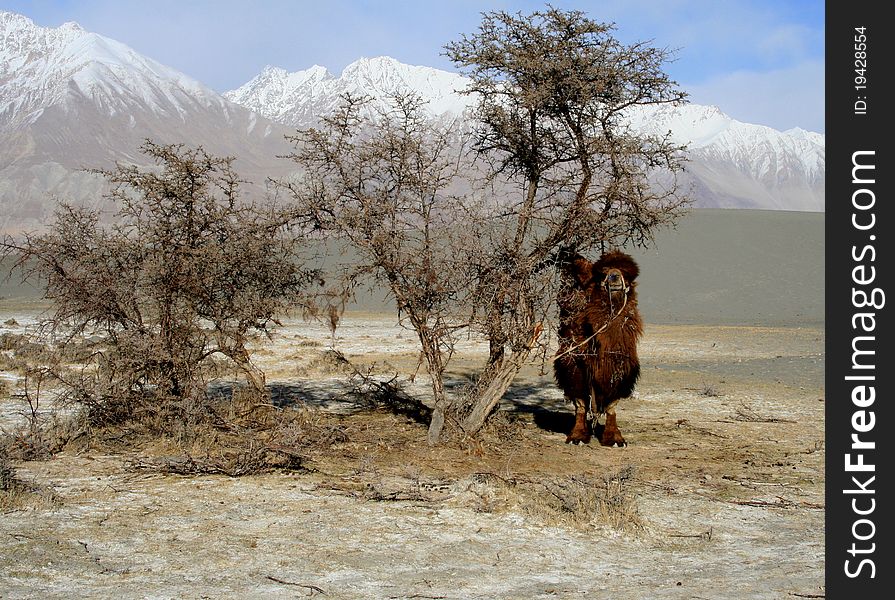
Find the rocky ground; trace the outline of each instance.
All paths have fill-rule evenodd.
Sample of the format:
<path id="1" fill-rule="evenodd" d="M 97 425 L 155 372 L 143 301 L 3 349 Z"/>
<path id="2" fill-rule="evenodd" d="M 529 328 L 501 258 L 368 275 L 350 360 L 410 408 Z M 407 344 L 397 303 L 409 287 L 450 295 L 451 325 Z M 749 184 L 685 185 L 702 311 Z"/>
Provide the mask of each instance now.
<path id="1" fill-rule="evenodd" d="M 787 599 L 824 597 L 824 445 L 823 332 L 822 328 L 649 325 L 640 350 L 644 371 L 636 396 L 619 405 L 619 424 L 630 446 L 622 449 L 563 444 L 571 416 L 550 376 L 535 363 L 527 367 L 502 405 L 500 417 L 482 439 L 430 447 L 425 442 L 425 426 L 403 416 L 351 404 L 339 366 L 328 360 L 329 330 L 297 321 L 287 322 L 272 342 L 259 343 L 258 359 L 280 404 L 306 414 L 334 437 L 327 449 L 308 453 L 301 470 L 240 477 L 171 475 L 144 467 L 158 457 L 150 447 L 118 454 L 84 443 L 47 460 L 13 464 L 16 475 L 31 491 L 5 503 L 0 521 L 0 598 L 685 598 Z M 408 377 L 418 365 L 413 336 L 386 315 L 354 314 L 343 320 L 334 344 L 353 364 Z M 459 381 L 485 350 L 472 339 L 459 350 L 453 373 Z M 11 395 L 16 379 L 9 373 L 0 409 L 6 428 L 12 427 L 22 401 Z M 0 320 L 15 319 L 6 329 L 27 328 L 27 313 L 4 314 Z M 419 374 L 409 391 L 425 393 L 425 379 Z"/>

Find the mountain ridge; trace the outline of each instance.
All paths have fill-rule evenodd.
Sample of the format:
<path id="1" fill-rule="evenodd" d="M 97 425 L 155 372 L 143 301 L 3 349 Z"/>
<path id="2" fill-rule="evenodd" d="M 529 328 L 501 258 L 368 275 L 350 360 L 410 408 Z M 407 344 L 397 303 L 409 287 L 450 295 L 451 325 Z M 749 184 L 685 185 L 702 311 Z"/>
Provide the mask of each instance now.
<path id="1" fill-rule="evenodd" d="M 142 164 L 147 162 L 138 149 L 147 138 L 165 144 L 201 145 L 213 155 L 236 157 L 235 167 L 243 176 L 262 183 L 268 176 L 287 174 L 288 168 L 272 158 L 289 151 L 285 136 L 293 130 L 231 102 L 196 80 L 139 53 L 124 44 L 69 23 L 56 28 L 42 28 L 23 15 L 0 11 L 0 212 L 6 218 L 0 225 L 9 230 L 39 226 L 51 216 L 58 199 L 97 205 L 104 183 L 101 177 L 83 171 L 87 168 L 111 169 L 117 161 Z M 260 184 L 251 192 L 260 196 L 264 186 Z"/>
<path id="2" fill-rule="evenodd" d="M 472 105 L 472 100 L 459 94 L 466 81 L 462 76 L 429 67 L 408 65 L 386 56 L 361 58 L 347 65 L 339 76 L 335 76 L 327 69 L 318 65 L 294 72 L 271 66 L 265 67 L 260 74 L 239 88 L 225 92 L 223 96 L 270 119 L 295 127 L 313 125 L 320 116 L 334 110 L 343 94 L 366 95 L 379 99 L 396 92 L 404 91 L 416 93 L 427 101 L 427 109 L 433 117 L 448 114 L 459 116 L 464 109 Z"/>
<path id="3" fill-rule="evenodd" d="M 688 145 L 695 174 L 705 188 L 725 196 L 736 197 L 736 188 L 724 182 L 728 180 L 760 194 L 755 208 L 786 208 L 822 210 L 825 155 L 823 134 L 795 128 L 782 132 L 767 126 L 744 123 L 725 114 L 719 107 L 693 104 L 637 107 L 628 115 L 630 125 L 641 132 L 662 135 L 670 131 L 675 142 Z M 316 66 L 292 73 L 276 67 L 267 67 L 257 76 L 239 88 L 224 93 L 225 97 L 271 119 L 293 127 L 313 126 L 320 115 L 333 111 L 343 93 L 364 93 L 383 103 L 389 93 L 414 93 L 427 101 L 426 107 L 432 117 L 460 115 L 475 102 L 470 96 L 461 94 L 469 80 L 461 75 L 426 67 L 406 65 L 387 56 L 371 59 L 363 58 L 348 65 L 338 77 L 324 67 Z M 772 196 L 776 189 L 788 194 L 789 204 Z M 757 191 L 755 183 L 766 188 Z"/>
<path id="4" fill-rule="evenodd" d="M 336 107 L 342 93 L 364 94 L 379 99 L 396 90 L 411 91 L 427 99 L 432 116 L 460 116 L 475 100 L 459 93 L 465 83 L 464 76 L 424 66 L 407 65 L 389 57 L 360 58 L 349 65 L 337 76 L 319 64 L 294 73 L 270 66 L 239 88 L 220 94 L 195 79 L 139 53 L 124 44 L 69 23 L 53 28 L 40 27 L 23 15 L 0 10 L 0 209 L 9 229 L 47 221 L 57 198 L 96 203 L 103 183 L 83 168 L 111 168 L 116 161 L 145 162 L 137 150 L 143 140 L 204 146 L 212 154 L 236 157 L 235 167 L 244 177 L 257 182 L 252 194 L 266 194 L 265 179 L 290 173 L 290 164 L 278 158 L 291 149 L 285 137 L 297 127 L 308 126 Z M 823 211 L 824 135 L 795 128 L 783 132 L 734 120 L 718 108 L 690 104 L 643 111 L 630 117 L 632 127 L 658 134 L 670 129 L 677 141 L 690 141 L 687 179 L 697 206 Z"/>

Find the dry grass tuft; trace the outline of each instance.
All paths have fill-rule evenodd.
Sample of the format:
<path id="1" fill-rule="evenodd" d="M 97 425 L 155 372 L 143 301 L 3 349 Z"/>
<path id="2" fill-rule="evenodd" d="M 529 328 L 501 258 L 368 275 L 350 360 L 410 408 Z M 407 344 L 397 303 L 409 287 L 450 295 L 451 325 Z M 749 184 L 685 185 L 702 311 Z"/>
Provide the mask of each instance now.
<path id="1" fill-rule="evenodd" d="M 700 395 L 706 397 L 720 397 L 724 395 L 713 385 L 705 382 L 699 392 Z"/>
<path id="2" fill-rule="evenodd" d="M 34 485 L 21 480 L 17 475 L 13 466 L 9 450 L 8 440 L 0 440 L 0 513 L 32 507 L 46 506 L 58 503 L 58 499 L 51 489 Z"/>
<path id="3" fill-rule="evenodd" d="M 614 473 L 606 474 L 601 477 L 586 475 L 570 475 L 562 478 L 546 479 L 535 482 L 522 497 L 522 509 L 528 514 L 549 524 L 572 526 L 579 529 L 590 529 L 601 526 L 608 526 L 617 531 L 631 532 L 643 529 L 643 522 L 638 512 L 635 494 L 631 488 L 636 475 L 634 467 L 628 466 Z"/>
<path id="4" fill-rule="evenodd" d="M 77 415 L 63 415 L 54 413 L 43 418 L 30 422 L 3 434 L 0 444 L 10 459 L 20 461 L 48 459 L 86 434 L 86 423 L 82 417 Z"/>
<path id="5" fill-rule="evenodd" d="M 470 506 L 475 512 L 490 513 L 498 513 L 508 509 L 512 504 L 517 493 L 516 488 L 517 482 L 506 479 L 493 473 L 475 473 L 458 481 L 453 486 L 455 494 L 455 501 Z"/>
<path id="6" fill-rule="evenodd" d="M 0 492 L 7 492 L 12 490 L 18 486 L 19 482 L 15 475 L 15 472 L 10 462 L 7 449 L 4 447 L 0 447 Z"/>
<path id="7" fill-rule="evenodd" d="M 344 430 L 337 425 L 323 423 L 316 413 L 305 408 L 281 408 L 261 401 L 248 388 L 236 388 L 229 394 L 219 394 L 206 405 L 207 417 L 165 444 L 157 444 L 157 437 L 149 430 L 135 444 L 144 454 L 131 463 L 137 469 L 186 475 L 215 474 L 238 476 L 281 470 L 302 470 L 307 456 L 324 451 L 347 439 Z"/>
<path id="8" fill-rule="evenodd" d="M 478 436 L 486 441 L 493 438 L 496 442 L 501 443 L 512 442 L 519 439 L 522 432 L 525 426 L 525 421 L 517 414 L 499 410 L 493 413 Z"/>

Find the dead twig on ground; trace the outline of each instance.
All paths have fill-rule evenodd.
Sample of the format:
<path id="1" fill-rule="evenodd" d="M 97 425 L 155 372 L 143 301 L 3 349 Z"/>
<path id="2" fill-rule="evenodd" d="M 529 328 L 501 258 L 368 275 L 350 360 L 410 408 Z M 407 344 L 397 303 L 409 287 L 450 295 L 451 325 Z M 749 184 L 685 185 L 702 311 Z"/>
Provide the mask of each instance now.
<path id="1" fill-rule="evenodd" d="M 794 420 L 763 416 L 757 413 L 752 407 L 742 403 L 736 410 L 736 414 L 732 418 L 734 422 L 752 422 L 775 423 L 798 423 Z M 730 422 L 728 421 L 719 421 L 722 422 Z"/>
<path id="2" fill-rule="evenodd" d="M 317 586 L 287 581 L 270 575 L 265 575 L 266 579 L 280 584 L 287 585 L 304 588 L 310 590 L 310 595 L 312 596 L 318 593 L 325 596 L 325 591 Z"/>
<path id="3" fill-rule="evenodd" d="M 695 392 L 702 396 L 709 397 L 721 397 L 725 395 L 717 390 L 717 388 L 711 384 L 705 383 L 700 387 L 685 387 L 682 389 L 689 391 Z"/>
<path id="4" fill-rule="evenodd" d="M 753 500 L 740 501 L 736 500 L 724 500 L 725 502 L 745 506 L 777 508 L 786 508 L 786 509 L 799 507 L 823 510 L 826 507 L 822 504 L 803 501 L 794 501 L 777 495 L 777 501 Z"/>
<path id="5" fill-rule="evenodd" d="M 680 538 L 693 538 L 702 539 L 708 541 L 712 539 L 713 532 L 713 528 L 710 527 L 709 529 L 701 533 L 697 534 L 669 534 L 669 537 Z"/>
<path id="6" fill-rule="evenodd" d="M 386 381 L 377 378 L 372 375 L 372 366 L 366 372 L 361 370 L 347 359 L 342 353 L 336 350 L 329 350 L 328 353 L 337 361 L 344 365 L 346 369 L 350 370 L 353 387 L 352 393 L 356 397 L 375 407 L 382 407 L 392 412 L 409 418 L 418 423 L 427 424 L 431 421 L 432 409 L 402 389 L 397 375 Z"/>

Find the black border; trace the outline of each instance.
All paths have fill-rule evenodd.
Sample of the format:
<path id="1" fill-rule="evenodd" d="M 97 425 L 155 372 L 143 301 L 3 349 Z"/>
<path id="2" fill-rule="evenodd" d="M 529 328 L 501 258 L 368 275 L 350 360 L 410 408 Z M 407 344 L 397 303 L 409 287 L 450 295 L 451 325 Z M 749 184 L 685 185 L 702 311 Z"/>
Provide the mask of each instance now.
<path id="1" fill-rule="evenodd" d="M 826 256 L 826 409 L 825 414 L 826 436 L 826 598 L 889 598 L 895 595 L 892 522 L 892 445 L 887 443 L 892 435 L 895 365 L 891 351 L 894 335 L 888 303 L 895 303 L 895 295 L 891 295 L 880 309 L 854 307 L 852 288 L 870 291 L 875 288 L 895 294 L 892 284 L 894 267 L 891 238 L 895 236 L 892 147 L 894 132 L 890 115 L 895 108 L 891 91 L 895 77 L 895 54 L 891 40 L 895 37 L 895 24 L 883 15 L 884 2 L 838 0 L 826 3 Z M 874 411 L 875 425 L 859 439 L 876 442 L 874 450 L 851 450 L 852 419 L 857 409 L 850 394 L 857 383 L 844 378 L 852 373 L 853 338 L 858 335 L 873 336 L 873 341 L 862 341 L 862 348 L 875 350 L 875 355 L 864 355 L 865 363 L 873 363 L 875 402 L 863 410 Z M 866 27 L 867 90 L 855 90 L 855 27 Z M 873 185 L 852 182 L 852 155 L 859 151 L 874 151 L 860 159 L 875 165 Z M 864 454 L 864 461 L 875 466 L 873 473 L 845 472 L 846 454 Z M 856 212 L 851 197 L 858 189 L 871 189 L 876 198 L 872 208 Z M 866 311 L 875 313 L 875 329 L 871 332 L 853 328 L 853 314 Z M 859 285 L 853 281 L 853 269 L 863 263 L 865 278 L 875 266 L 873 283 Z M 857 530 L 860 535 L 874 534 L 866 543 L 853 540 L 852 525 L 861 517 L 873 521 L 873 527 L 863 522 Z M 876 221 L 872 230 L 860 231 L 852 225 L 852 214 L 857 212 L 860 223 L 869 223 L 869 213 L 873 211 Z M 851 499 L 860 497 L 858 507 L 866 510 L 875 499 L 874 511 L 865 517 L 854 514 Z M 854 541 L 859 549 L 875 542 L 874 552 L 853 557 L 848 551 Z M 875 493 L 858 495 L 843 492 L 856 487 L 852 475 Z M 871 578 L 868 563 L 859 569 L 861 558 L 869 558 L 875 564 L 875 577 Z M 855 103 L 862 98 L 867 102 L 866 114 L 856 114 Z M 854 260 L 853 248 L 859 256 L 866 245 L 872 245 L 877 255 L 867 250 L 862 260 Z M 845 560 L 859 576 L 850 579 L 845 572 Z M 867 204 L 872 196 L 859 192 L 859 202 Z M 867 485 L 869 475 L 877 478 Z"/>

